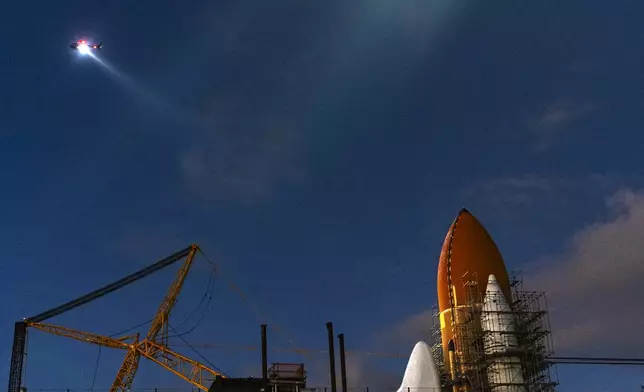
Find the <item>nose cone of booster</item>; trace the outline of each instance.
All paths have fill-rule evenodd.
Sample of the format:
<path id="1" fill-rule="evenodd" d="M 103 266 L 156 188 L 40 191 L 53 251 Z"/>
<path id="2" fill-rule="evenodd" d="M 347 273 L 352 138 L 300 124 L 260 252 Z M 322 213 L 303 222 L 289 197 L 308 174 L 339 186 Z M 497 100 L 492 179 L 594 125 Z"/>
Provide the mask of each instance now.
<path id="1" fill-rule="evenodd" d="M 484 344 L 486 353 L 491 354 L 497 352 L 501 352 L 506 349 L 518 346 L 517 337 L 514 333 L 516 329 L 512 310 L 495 276 L 492 273 L 489 277 L 482 309 L 481 322 L 482 329 L 486 332 L 484 340 Z"/>
<path id="2" fill-rule="evenodd" d="M 426 343 L 421 341 L 416 344 L 410 356 L 401 385 L 398 392 L 440 392 L 440 379 L 436 364 L 431 352 L 430 348 Z"/>
<path id="3" fill-rule="evenodd" d="M 487 281 L 486 292 L 485 291 L 486 296 L 489 294 L 493 296 L 497 296 L 503 293 L 503 292 L 499 283 L 495 275 L 494 274 L 490 274 Z M 507 306 L 507 302 L 503 304 Z"/>

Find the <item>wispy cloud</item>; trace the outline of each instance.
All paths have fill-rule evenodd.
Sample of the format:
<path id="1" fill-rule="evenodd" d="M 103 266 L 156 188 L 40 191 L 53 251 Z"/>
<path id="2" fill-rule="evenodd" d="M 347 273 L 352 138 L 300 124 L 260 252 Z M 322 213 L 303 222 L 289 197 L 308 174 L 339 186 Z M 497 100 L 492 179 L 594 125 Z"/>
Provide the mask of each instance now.
<path id="1" fill-rule="evenodd" d="M 578 102 L 568 99 L 558 99 L 545 107 L 531 122 L 530 130 L 534 138 L 534 148 L 536 152 L 545 152 L 550 148 L 557 134 L 564 130 L 576 122 L 584 118 L 597 108 L 595 104 L 584 102 Z"/>
<path id="2" fill-rule="evenodd" d="M 521 175 L 500 177 L 484 179 L 463 190 L 464 198 L 469 205 L 479 206 L 485 209 L 494 209 L 497 213 L 509 213 L 514 216 L 522 210 L 544 208 L 551 209 L 558 206 L 567 206 L 580 194 L 586 198 L 590 196 L 604 198 L 606 194 L 615 192 L 626 184 L 642 183 L 640 176 L 611 173 L 594 173 L 572 177 L 560 176 L 555 177 L 529 173 Z"/>
<path id="3" fill-rule="evenodd" d="M 488 179 L 481 181 L 465 190 L 466 198 L 471 199 L 475 198 L 497 207 L 503 206 L 504 207 L 530 206 L 540 200 L 546 199 L 550 201 L 556 200 L 561 198 L 565 191 L 571 187 L 572 183 L 562 178 L 553 178 L 532 174 L 526 174 L 519 176 L 512 176 Z"/>
<path id="4" fill-rule="evenodd" d="M 347 386 L 350 391 L 366 391 L 368 386 L 370 392 L 388 392 L 397 390 L 402 380 L 403 374 L 392 371 L 385 366 L 379 366 L 367 358 L 347 354 L 346 358 Z M 319 357 L 307 362 L 308 374 L 307 384 L 313 387 L 325 387 L 330 385 L 329 361 Z M 339 391 L 341 386 L 340 373 L 340 367 L 336 360 L 336 382 Z"/>
<path id="5" fill-rule="evenodd" d="M 429 309 L 420 313 L 412 315 L 399 323 L 391 327 L 379 332 L 379 336 L 378 340 L 388 349 L 396 351 L 402 347 L 407 348 L 410 352 L 414 345 L 419 341 L 424 341 L 430 344 L 435 343 L 430 335 L 432 327 L 437 321 L 433 318 L 434 310 Z"/>
<path id="6" fill-rule="evenodd" d="M 528 282 L 530 287 L 547 291 L 557 351 L 568 353 L 575 352 L 585 353 L 600 352 L 621 355 L 636 354 L 636 348 L 644 344 L 641 327 L 644 323 L 644 313 L 640 312 L 643 299 L 640 282 L 644 279 L 644 242 L 641 237 L 644 232 L 644 193 L 625 189 L 618 192 L 606 200 L 612 218 L 606 221 L 593 223 L 577 232 L 569 242 L 567 250 L 562 254 L 541 260 L 535 278 Z"/>
<path id="7" fill-rule="evenodd" d="M 186 185 L 195 193 L 207 197 L 233 197 L 246 202 L 254 202 L 270 197 L 282 182 L 302 178 L 303 173 L 301 164 L 303 141 L 298 129 L 292 125 L 273 121 L 259 130 L 250 130 L 243 134 L 224 132 L 210 138 L 184 152 L 180 161 L 181 172 Z"/>

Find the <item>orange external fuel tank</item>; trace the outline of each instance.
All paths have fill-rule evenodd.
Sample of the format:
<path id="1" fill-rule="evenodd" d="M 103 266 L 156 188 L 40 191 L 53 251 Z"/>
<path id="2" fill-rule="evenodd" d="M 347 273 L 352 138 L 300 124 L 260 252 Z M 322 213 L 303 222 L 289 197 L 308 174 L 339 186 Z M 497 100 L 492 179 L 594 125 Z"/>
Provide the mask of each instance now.
<path id="1" fill-rule="evenodd" d="M 460 347 L 465 340 L 458 334 L 464 334 L 465 329 L 458 327 L 466 323 L 473 323 L 474 307 L 481 303 L 490 273 L 494 274 L 506 298 L 511 302 L 511 294 L 508 273 L 501 255 L 495 243 L 480 222 L 467 209 L 462 209 L 448 230 L 440 255 L 438 271 L 437 284 L 443 353 L 446 370 L 455 378 L 467 371 L 463 366 L 466 347 Z M 454 388 L 459 391 L 468 391 L 467 386 Z"/>

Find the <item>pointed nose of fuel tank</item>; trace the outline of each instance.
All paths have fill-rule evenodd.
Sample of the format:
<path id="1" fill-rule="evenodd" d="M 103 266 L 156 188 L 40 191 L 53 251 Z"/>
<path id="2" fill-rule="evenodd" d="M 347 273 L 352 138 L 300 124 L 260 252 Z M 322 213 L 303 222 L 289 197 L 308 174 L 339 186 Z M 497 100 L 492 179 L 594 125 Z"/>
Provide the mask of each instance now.
<path id="1" fill-rule="evenodd" d="M 439 263 L 437 284 L 439 305 L 440 311 L 465 303 L 467 294 L 463 286 L 464 280 L 471 281 L 477 281 L 482 295 L 487 285 L 489 276 L 494 274 L 501 289 L 508 299 L 510 298 L 510 288 L 508 274 L 504 261 L 496 245 L 487 231 L 479 221 L 466 209 L 462 209 L 458 214 L 449 229 L 445 238 L 440 256 Z"/>

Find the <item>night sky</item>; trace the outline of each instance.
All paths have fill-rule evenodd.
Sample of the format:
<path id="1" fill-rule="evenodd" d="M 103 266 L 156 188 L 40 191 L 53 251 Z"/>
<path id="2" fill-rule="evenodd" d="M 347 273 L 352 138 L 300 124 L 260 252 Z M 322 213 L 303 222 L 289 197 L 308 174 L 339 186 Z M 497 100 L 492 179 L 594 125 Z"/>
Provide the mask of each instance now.
<path id="1" fill-rule="evenodd" d="M 270 361 L 305 361 L 312 385 L 326 384 L 325 321 L 347 336 L 347 350 L 409 354 L 416 340 L 428 337 L 429 310 L 436 300 L 436 275 L 440 246 L 459 208 L 466 207 L 490 230 L 510 269 L 522 269 L 526 288 L 547 292 L 556 354 L 644 357 L 642 281 L 644 277 L 644 58 L 643 1 L 575 1 L 489 2 L 465 0 L 245 1 L 15 1 L 4 4 L 0 16 L 0 232 L 0 337 L 0 376 L 7 378 L 14 323 L 106 284 L 195 242 L 222 271 L 208 290 L 211 265 L 199 255 L 171 321 L 189 343 L 227 346 L 219 349 L 198 348 L 200 354 L 231 377 L 260 375 L 259 352 L 239 348 L 259 345 L 259 324 L 268 322 L 271 348 L 308 347 L 306 355 L 271 351 Z M 124 353 L 76 342 L 34 331 L 29 336 L 26 386 L 30 389 L 108 389 Z M 150 320 L 177 270 L 176 266 L 49 322 L 106 335 Z M 559 366 L 560 391 L 636 391 L 644 380 L 641 368 Z M 398 387 L 407 360 L 354 355 L 349 359 L 350 383 L 354 388 Z M 189 388 L 187 383 L 143 360 L 133 388 Z M 94 59 L 80 56 L 68 46 L 80 37 L 105 44 Z M 176 350 L 200 360 L 190 348 L 176 346 Z"/>

